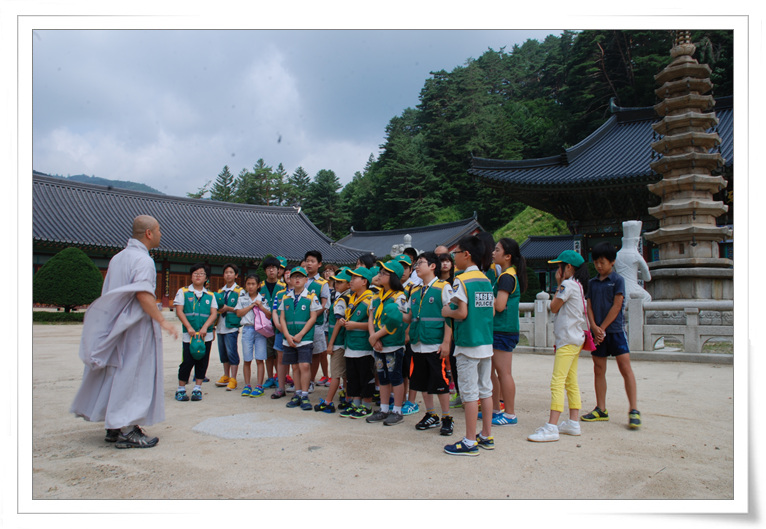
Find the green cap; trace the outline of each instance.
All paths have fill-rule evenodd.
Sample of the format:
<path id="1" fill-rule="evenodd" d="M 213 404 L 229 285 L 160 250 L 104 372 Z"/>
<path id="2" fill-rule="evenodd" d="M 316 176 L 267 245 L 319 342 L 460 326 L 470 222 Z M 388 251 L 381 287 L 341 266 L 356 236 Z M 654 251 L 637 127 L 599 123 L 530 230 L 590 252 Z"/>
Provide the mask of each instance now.
<path id="1" fill-rule="evenodd" d="M 576 268 L 580 267 L 584 262 L 584 258 L 580 254 L 573 250 L 566 250 L 561 252 L 557 258 L 553 260 L 547 261 L 550 263 L 559 263 L 561 262 L 569 264 Z"/>
<path id="2" fill-rule="evenodd" d="M 305 268 L 300 266 L 298 266 L 293 268 L 290 272 L 291 276 L 295 274 L 301 274 L 306 277 L 308 277 Z"/>
<path id="3" fill-rule="evenodd" d="M 334 275 L 330 277 L 337 281 L 344 281 L 348 282 L 351 278 L 350 269 L 344 266 L 340 268 L 340 270 Z"/>
<path id="4" fill-rule="evenodd" d="M 286 269 L 287 267 L 287 260 L 286 258 L 281 256 L 277 256 L 276 258 L 280 263 L 280 267 Z"/>
<path id="5" fill-rule="evenodd" d="M 396 303 L 386 303 L 383 308 L 383 311 L 381 315 L 381 324 L 386 328 L 388 332 L 394 332 L 402 326 L 403 322 L 403 316 Z"/>
<path id="6" fill-rule="evenodd" d="M 403 263 L 405 263 L 409 266 L 412 267 L 412 261 L 410 257 L 406 254 L 402 254 L 394 258 L 394 260 L 399 261 Z"/>
<path id="7" fill-rule="evenodd" d="M 198 360 L 202 359 L 204 357 L 206 350 L 205 342 L 197 333 L 191 338 L 190 345 L 190 353 L 193 359 Z"/>
<path id="8" fill-rule="evenodd" d="M 368 285 L 372 283 L 372 279 L 377 275 L 377 271 L 363 267 L 360 267 L 354 270 L 349 270 L 348 273 L 353 276 L 357 276 L 362 277 L 368 281 Z"/>
<path id="9" fill-rule="evenodd" d="M 403 274 L 403 267 L 400 261 L 396 260 L 390 260 L 385 263 L 381 263 L 381 267 L 382 269 L 394 274 L 395 274 L 400 280 Z"/>

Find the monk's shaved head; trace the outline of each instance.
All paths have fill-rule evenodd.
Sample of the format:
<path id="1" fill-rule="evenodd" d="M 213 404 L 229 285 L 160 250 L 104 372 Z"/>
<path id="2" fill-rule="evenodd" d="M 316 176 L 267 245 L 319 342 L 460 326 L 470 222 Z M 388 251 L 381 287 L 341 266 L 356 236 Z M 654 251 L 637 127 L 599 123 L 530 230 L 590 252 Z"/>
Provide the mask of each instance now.
<path id="1" fill-rule="evenodd" d="M 145 239 L 146 234 L 146 230 L 153 230 L 159 225 L 158 221 L 153 217 L 148 215 L 140 215 L 134 218 L 132 229 L 132 237 L 141 240 Z"/>

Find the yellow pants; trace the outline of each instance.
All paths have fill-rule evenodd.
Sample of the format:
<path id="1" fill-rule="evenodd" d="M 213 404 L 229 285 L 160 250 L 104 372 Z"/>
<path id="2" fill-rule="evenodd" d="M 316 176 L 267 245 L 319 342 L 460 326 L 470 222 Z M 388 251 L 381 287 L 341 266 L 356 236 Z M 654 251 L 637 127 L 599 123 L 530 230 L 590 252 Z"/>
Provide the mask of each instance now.
<path id="1" fill-rule="evenodd" d="M 564 412 L 564 393 L 566 392 L 569 405 L 569 409 L 581 409 L 581 399 L 577 376 L 578 359 L 582 346 L 570 345 L 561 346 L 556 348 L 553 372 L 551 383 L 551 410 L 560 412 Z"/>

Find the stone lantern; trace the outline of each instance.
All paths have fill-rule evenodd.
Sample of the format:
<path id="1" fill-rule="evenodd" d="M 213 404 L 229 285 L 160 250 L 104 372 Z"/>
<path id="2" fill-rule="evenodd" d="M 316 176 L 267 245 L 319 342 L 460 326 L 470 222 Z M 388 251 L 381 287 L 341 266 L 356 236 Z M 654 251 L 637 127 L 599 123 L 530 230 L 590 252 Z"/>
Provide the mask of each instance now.
<path id="1" fill-rule="evenodd" d="M 716 226 L 716 218 L 727 211 L 728 206 L 713 199 L 713 194 L 726 186 L 725 178 L 715 174 L 724 164 L 721 153 L 714 150 L 720 143 L 718 132 L 711 131 L 719 122 L 712 110 L 715 104 L 712 95 L 706 95 L 712 88 L 709 65 L 700 64 L 692 56 L 696 50 L 688 31 L 679 32 L 671 52 L 672 63 L 654 77 L 661 86 L 655 92 L 663 100 L 655 106 L 656 113 L 664 118 L 652 126 L 660 138 L 651 146 L 661 157 L 650 165 L 654 171 L 662 175 L 662 180 L 647 187 L 651 192 L 661 197 L 660 205 L 648 209 L 649 213 L 659 219 L 659 229 L 645 234 L 645 238 L 659 245 L 660 260 L 649 264 L 653 280 L 647 287 L 653 299 L 733 299 L 733 261 L 719 257 L 718 242 L 730 235 L 730 228 Z"/>

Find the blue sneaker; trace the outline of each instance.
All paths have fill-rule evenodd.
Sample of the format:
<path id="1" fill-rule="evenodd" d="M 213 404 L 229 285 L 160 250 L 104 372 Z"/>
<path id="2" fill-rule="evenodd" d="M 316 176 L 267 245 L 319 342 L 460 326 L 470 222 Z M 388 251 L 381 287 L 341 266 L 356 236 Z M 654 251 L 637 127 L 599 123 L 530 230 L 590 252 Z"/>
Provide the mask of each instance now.
<path id="1" fill-rule="evenodd" d="M 419 406 L 417 403 L 413 403 L 409 401 L 405 401 L 405 402 L 402 406 L 402 415 L 409 415 L 414 414 L 419 412 Z"/>
<path id="2" fill-rule="evenodd" d="M 264 382 L 263 387 L 265 389 L 276 388 L 277 386 L 277 382 L 276 378 L 272 377 L 273 378 L 269 378 Z"/>
<path id="3" fill-rule="evenodd" d="M 264 391 L 264 387 L 262 386 L 255 386 L 252 390 L 250 394 L 250 397 L 255 398 L 263 395 Z"/>
<path id="4" fill-rule="evenodd" d="M 313 407 L 310 403 L 309 398 L 305 396 L 301 399 L 300 408 L 305 411 L 309 411 L 313 409 Z"/>
<path id="5" fill-rule="evenodd" d="M 180 401 L 189 401 L 189 397 L 186 392 L 187 391 L 180 391 L 180 390 L 175 392 L 175 400 Z"/>
<path id="6" fill-rule="evenodd" d="M 477 434 L 476 438 L 477 446 L 487 450 L 492 450 L 495 448 L 494 444 L 494 440 L 493 436 L 485 437 L 484 438 L 481 434 Z"/>
<path id="7" fill-rule="evenodd" d="M 241 393 L 241 396 L 246 397 L 251 396 L 252 390 L 252 386 L 248 385 L 246 385 L 243 389 Z"/>
<path id="8" fill-rule="evenodd" d="M 196 389 L 192 391 L 191 398 L 192 401 L 201 401 L 202 399 L 202 394 L 201 390 L 197 389 Z"/>
<path id="9" fill-rule="evenodd" d="M 493 413 L 492 418 L 492 422 L 491 420 L 492 425 L 510 425 L 517 424 L 517 417 L 510 418 L 506 417 L 505 412 L 501 412 L 497 413 Z"/>
<path id="10" fill-rule="evenodd" d="M 286 407 L 290 408 L 294 408 L 300 406 L 301 404 L 301 399 L 299 396 L 295 395 L 286 403 Z"/>
<path id="11" fill-rule="evenodd" d="M 472 447 L 468 447 L 463 440 L 454 444 L 450 445 L 446 445 L 444 448 L 444 452 L 450 455 L 471 456 L 478 456 L 479 454 L 478 444 L 474 444 Z"/>

